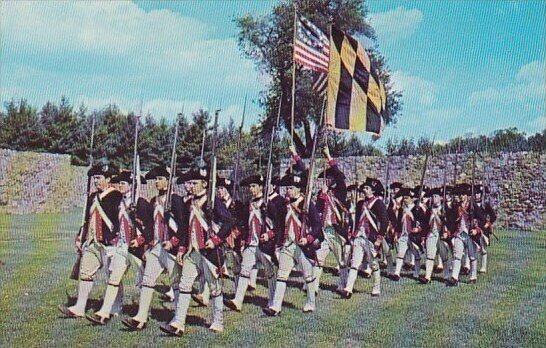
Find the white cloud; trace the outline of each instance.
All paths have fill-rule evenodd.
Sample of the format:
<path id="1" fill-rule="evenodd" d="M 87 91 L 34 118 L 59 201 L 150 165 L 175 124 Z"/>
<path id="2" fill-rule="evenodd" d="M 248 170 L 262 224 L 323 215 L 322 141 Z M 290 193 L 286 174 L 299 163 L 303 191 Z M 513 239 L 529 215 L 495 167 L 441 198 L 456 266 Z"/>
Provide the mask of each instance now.
<path id="1" fill-rule="evenodd" d="M 471 106 L 476 106 L 487 104 L 497 104 L 500 106 L 512 106 L 519 105 L 524 107 L 536 107 L 544 109 L 546 105 L 546 61 L 533 61 L 521 67 L 515 77 L 515 82 L 500 88 L 490 87 L 486 89 L 472 92 L 468 100 Z"/>
<path id="2" fill-rule="evenodd" d="M 47 100 L 57 100 L 62 94 L 77 103 L 84 102 L 91 111 L 115 102 L 124 111 L 133 111 L 140 105 L 139 96 L 144 95 L 145 109 L 158 116 L 172 117 L 180 111 L 183 104 L 188 112 L 196 111 L 202 104 L 205 109 L 216 104 L 229 105 L 242 102 L 242 94 L 254 99 L 266 80 L 255 69 L 252 61 L 242 58 L 235 37 L 213 37 L 214 28 L 198 20 L 167 10 L 157 10 L 145 11 L 133 2 L 125 1 L 25 2 L 2 2 L 0 26 L 2 37 L 3 58 L 9 58 L 12 69 L 2 69 L 3 91 L 26 91 L 24 97 L 39 105 Z M 11 94 L 3 94 L 2 98 L 10 98 Z"/>
<path id="3" fill-rule="evenodd" d="M 74 53 L 90 52 L 110 56 L 120 56 L 139 53 L 148 54 L 160 47 L 166 48 L 174 44 L 180 48 L 189 44 L 196 35 L 203 37 L 207 32 L 207 28 L 198 21 L 178 15 L 170 11 L 158 10 L 147 13 L 134 3 L 125 1 L 97 2 L 23 2 L 16 1 L 3 3 L 2 24 L 2 31 L 7 39 L 14 44 L 32 49 L 49 50 L 61 50 Z"/>
<path id="4" fill-rule="evenodd" d="M 380 42 L 385 43 L 393 42 L 408 38 L 417 30 L 424 17 L 422 11 L 415 9 L 406 9 L 402 7 L 395 8 L 397 9 L 379 13 L 371 14 L 371 24 L 377 32 Z"/>
<path id="5" fill-rule="evenodd" d="M 392 81 L 396 90 L 402 91 L 405 105 L 417 108 L 433 106 L 437 99 L 438 87 L 432 82 L 424 79 L 418 76 L 412 75 L 400 70 L 393 72 L 391 76 Z"/>

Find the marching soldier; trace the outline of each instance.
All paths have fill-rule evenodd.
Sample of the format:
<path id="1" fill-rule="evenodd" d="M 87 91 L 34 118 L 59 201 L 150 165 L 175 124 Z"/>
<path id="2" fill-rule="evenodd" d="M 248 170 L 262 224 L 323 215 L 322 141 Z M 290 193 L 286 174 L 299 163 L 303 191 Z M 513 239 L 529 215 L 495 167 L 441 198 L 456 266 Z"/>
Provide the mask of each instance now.
<path id="1" fill-rule="evenodd" d="M 178 281 L 180 277 L 181 267 L 176 258 L 177 247 L 182 239 L 185 228 L 183 224 L 184 208 L 182 202 L 182 197 L 173 194 L 171 211 L 166 210 L 169 171 L 163 166 L 156 166 L 145 175 L 145 180 L 154 180 L 158 195 L 151 199 L 148 217 L 152 222 L 152 226 L 144 241 L 136 239 L 140 245 L 143 241 L 149 248 L 144 255 L 146 261 L 140 297 L 138 312 L 134 317 L 125 319 L 121 322 L 131 330 L 143 330 L 146 325 L 157 279 L 165 270 L 169 276 L 169 284 L 174 289 L 175 304 L 179 295 Z"/>
<path id="2" fill-rule="evenodd" d="M 418 280 L 421 267 L 421 260 L 424 253 L 424 245 L 427 233 L 427 226 L 426 215 L 428 208 L 429 194 L 428 196 L 429 187 L 424 184 L 422 188 L 418 184 L 414 189 L 414 196 L 419 198 L 416 199 L 414 210 L 417 228 L 422 232 L 418 233 L 414 233 L 410 235 L 410 239 L 419 253 L 412 253 L 413 257 L 414 271 L 414 278 Z"/>
<path id="3" fill-rule="evenodd" d="M 386 267 L 388 275 L 392 275 L 394 263 L 393 262 L 392 250 L 394 249 L 394 238 L 393 221 L 395 213 L 400 207 L 395 197 L 401 187 L 403 187 L 403 184 L 399 182 L 394 182 L 389 186 L 388 195 L 388 201 L 384 202 L 387 207 L 387 215 L 389 219 L 389 223 L 387 227 L 386 234 L 382 241 L 382 255 L 384 259 L 383 263 L 379 262 L 381 267 Z"/>
<path id="4" fill-rule="evenodd" d="M 442 189 L 438 188 L 435 188 L 427 191 L 426 195 L 430 200 L 430 205 L 427 210 L 425 216 L 425 229 L 426 233 L 425 248 L 426 252 L 425 271 L 425 275 L 418 277 L 422 284 L 426 284 L 430 283 L 434 266 L 435 259 L 438 252 L 440 253 L 441 259 L 445 260 L 447 257 L 447 250 L 445 249 L 445 245 L 440 239 L 444 232 L 446 223 L 445 214 L 442 203 Z"/>
<path id="5" fill-rule="evenodd" d="M 300 157 L 295 154 L 296 166 L 280 180 L 279 185 L 287 187 L 287 196 L 288 200 L 284 234 L 281 246 L 279 250 L 279 265 L 273 301 L 271 305 L 263 308 L 263 312 L 269 316 L 275 316 L 280 313 L 286 289 L 286 283 L 296 262 L 302 270 L 304 281 L 306 282 L 307 300 L 303 308 L 303 312 L 311 312 L 315 310 L 315 302 L 316 290 L 314 284 L 313 266 L 317 263 L 316 250 L 320 247 L 321 227 L 320 219 L 314 204 L 310 202 L 308 214 L 304 213 L 305 196 L 302 192 L 307 188 L 307 178 L 303 172 L 304 167 Z M 296 152 L 292 150 L 293 156 Z"/>
<path id="6" fill-rule="evenodd" d="M 372 277 L 374 283 L 371 296 L 379 296 L 381 292 L 380 283 L 380 270 L 378 262 L 378 250 L 382 247 L 382 242 L 385 237 L 388 224 L 388 218 L 386 208 L 379 196 L 383 194 L 383 186 L 378 179 L 367 178 L 365 182 L 361 185 L 360 189 L 364 194 L 364 200 L 360 202 L 357 207 L 356 218 L 357 223 L 356 230 L 352 232 L 352 248 L 351 267 L 348 274 L 347 281 L 342 293 L 342 297 L 349 298 L 352 296 L 353 289 L 358 273 L 358 268 L 365 257 L 372 270 Z"/>
<path id="7" fill-rule="evenodd" d="M 188 177 L 193 197 L 188 207 L 189 213 L 185 218 L 189 227 L 186 235 L 178 250 L 177 258 L 183 266 L 179 285 L 180 295 L 176 308 L 175 317 L 167 324 L 160 327 L 161 331 L 173 336 L 182 336 L 184 332 L 187 313 L 189 307 L 193 284 L 199 273 L 203 274 L 209 287 L 212 301 L 213 321 L 209 329 L 218 332 L 223 331 L 223 298 L 221 284 L 221 268 L 224 256 L 221 251 L 220 245 L 226 240 L 237 222 L 222 202 L 215 202 L 213 211 L 207 210 L 207 190 L 209 174 L 205 167 L 188 172 Z"/>
<path id="8" fill-rule="evenodd" d="M 445 219 L 445 224 L 443 233 L 440 238 L 440 242 L 442 245 L 438 250 L 444 250 L 446 254 L 439 253 L 443 266 L 439 271 L 443 271 L 443 278 L 446 283 L 449 281 L 452 268 L 452 259 L 449 258 L 449 254 L 453 255 L 452 248 L 452 239 L 457 226 L 457 206 L 454 201 L 453 196 L 453 192 L 454 188 L 451 186 L 445 186 L 445 201 L 444 205 Z"/>
<path id="9" fill-rule="evenodd" d="M 230 263 L 232 267 L 232 271 L 235 276 L 235 283 L 236 283 L 241 270 L 242 252 L 241 254 L 242 242 L 242 237 L 243 221 L 245 221 L 245 208 L 243 203 L 234 199 L 229 192 L 233 189 L 233 183 L 230 179 L 224 178 L 217 178 L 217 195 L 221 200 L 232 215 L 238 222 L 231 232 L 225 243 L 225 254 L 226 258 L 225 263 Z"/>
<path id="10" fill-rule="evenodd" d="M 102 307 L 95 313 L 86 315 L 87 319 L 99 325 L 105 325 L 111 318 L 112 307 L 117 297 L 123 294 L 123 288 L 122 279 L 128 268 L 132 265 L 136 271 L 137 275 L 137 286 L 141 286 L 143 271 L 144 237 L 151 226 L 146 213 L 149 209 L 149 204 L 144 198 L 139 197 L 135 205 L 132 195 L 132 175 L 131 171 L 124 170 L 111 179 L 111 183 L 119 185 L 119 190 L 123 196 L 119 208 L 118 222 L 119 228 L 119 238 L 117 243 L 115 252 L 110 263 L 110 273 Z"/>
<path id="11" fill-rule="evenodd" d="M 480 227 L 482 231 L 481 237 L 479 242 L 481 259 L 481 265 L 478 273 L 487 273 L 487 251 L 490 241 L 491 236 L 493 233 L 493 225 L 496 220 L 497 216 L 495 211 L 489 202 L 483 202 L 483 194 L 489 194 L 489 188 L 485 186 L 479 185 L 476 188 L 476 209 L 480 209 L 482 218 L 480 221 Z"/>
<path id="12" fill-rule="evenodd" d="M 478 227 L 474 222 L 474 211 L 473 203 L 470 198 L 472 189 L 471 185 L 465 183 L 454 186 L 454 193 L 459 196 L 457 208 L 456 228 L 454 232 L 452 241 L 453 245 L 453 268 L 450 280 L 447 284 L 449 286 L 454 286 L 458 285 L 462 260 L 465 250 L 468 255 L 470 260 L 470 267 L 471 277 L 469 281 L 471 283 L 475 282 L 477 278 L 477 270 L 475 269 L 477 265 L 476 253 L 477 251 L 471 237 L 479 234 Z"/>
<path id="13" fill-rule="evenodd" d="M 397 250 L 397 256 L 394 274 L 390 277 L 395 281 L 400 280 L 400 275 L 405 255 L 408 250 L 414 255 L 416 259 L 420 258 L 420 252 L 419 247 L 413 242 L 420 238 L 421 231 L 421 227 L 417 225 L 417 220 L 414 213 L 414 202 L 413 200 L 414 194 L 413 190 L 404 187 L 400 189 L 395 198 L 401 200 L 401 205 L 394 221 L 393 226 L 395 235 L 394 239 Z M 419 272 L 419 269 L 414 270 L 414 275 Z"/>
<path id="14" fill-rule="evenodd" d="M 350 251 L 350 247 L 348 235 L 348 227 L 346 222 L 348 211 L 346 207 L 347 191 L 344 174 L 340 170 L 337 164 L 330 154 L 328 147 L 324 147 L 324 153 L 328 160 L 330 167 L 323 172 L 319 174 L 319 178 L 325 178 L 325 184 L 318 196 L 317 203 L 317 210 L 321 216 L 324 239 L 320 248 L 317 252 L 318 264 L 315 270 L 315 287 L 318 291 L 323 265 L 330 251 L 334 252 L 333 253 L 340 271 L 337 290 L 340 291 L 344 288 L 348 272 L 348 268 L 347 264 Z"/>
<path id="15" fill-rule="evenodd" d="M 113 173 L 107 166 L 99 164 L 92 167 L 88 172 L 88 176 L 92 177 L 96 190 L 89 198 L 85 213 L 85 222 L 81 232 L 76 237 L 75 242 L 76 250 L 82 252 L 79 276 L 79 285 L 77 303 L 69 308 L 61 304 L 58 309 L 66 316 L 72 318 L 80 318 L 84 316 L 87 302 L 97 271 L 104 266 L 109 276 L 109 265 L 114 254 L 119 237 L 119 223 L 118 216 L 120 203 L 122 199 L 122 194 L 110 186 L 110 179 Z M 118 301 L 119 308 L 122 304 Z"/>
<path id="16" fill-rule="evenodd" d="M 245 209 L 248 213 L 246 215 L 247 226 L 243 229 L 244 233 L 243 235 L 244 247 L 242 258 L 241 272 L 237 284 L 235 294 L 235 298 L 226 302 L 227 306 L 236 311 L 241 311 L 244 298 L 247 289 L 250 282 L 251 273 L 258 261 L 264 266 L 265 274 L 267 279 L 269 292 L 268 305 L 272 305 L 273 297 L 275 292 L 276 274 L 276 270 L 278 263 L 275 253 L 276 246 L 275 242 L 282 233 L 284 214 L 285 214 L 284 201 L 274 190 L 269 197 L 267 208 L 265 205 L 263 194 L 264 180 L 263 176 L 255 175 L 247 178 L 241 182 L 241 186 L 248 186 L 251 194 L 251 200 Z"/>

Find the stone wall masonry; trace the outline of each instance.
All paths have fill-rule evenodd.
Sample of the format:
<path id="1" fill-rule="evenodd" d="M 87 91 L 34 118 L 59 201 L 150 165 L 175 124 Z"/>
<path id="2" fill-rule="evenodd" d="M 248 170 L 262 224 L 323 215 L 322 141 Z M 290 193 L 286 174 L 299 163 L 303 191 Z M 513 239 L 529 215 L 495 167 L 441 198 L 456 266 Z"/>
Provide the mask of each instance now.
<path id="1" fill-rule="evenodd" d="M 28 152 L 20 152 L 0 149 L 0 214 L 15 214 L 65 212 L 82 207 L 85 201 L 86 173 L 87 168 L 70 165 L 70 156 Z M 506 153 L 501 152 L 476 156 L 475 182 L 489 183 L 491 190 L 490 199 L 492 204 L 498 211 L 498 226 L 530 230 L 544 229 L 546 216 L 546 154 L 530 152 Z M 349 157 L 336 159 L 347 178 L 347 182 L 362 181 L 368 176 L 378 178 L 385 184 L 388 166 L 389 171 L 389 182 L 399 181 L 411 186 L 419 184 L 425 156 L 394 156 L 392 157 Z M 472 170 L 472 158 L 470 154 L 449 154 L 430 157 L 425 184 L 432 186 L 443 186 L 444 175 L 448 184 L 464 182 L 470 183 Z M 154 184 L 145 184 L 142 190 L 144 196 L 149 199 L 155 192 Z M 328 166 L 324 159 L 318 159 L 316 174 Z M 281 164 L 281 174 L 288 166 L 288 159 Z"/>
<path id="2" fill-rule="evenodd" d="M 498 226 L 530 230 L 544 229 L 546 216 L 546 154 L 532 152 L 480 154 L 476 154 L 475 183 L 488 183 L 491 190 L 489 198 L 491 203 L 498 211 Z M 382 157 L 371 156 L 367 157 L 349 157 L 336 159 L 347 178 L 347 183 L 352 183 L 356 180 L 362 182 L 367 177 L 379 178 L 385 185 L 388 167 L 389 182 L 399 181 L 411 187 L 419 184 L 423 167 L 425 156 L 402 156 Z M 429 157 L 425 184 L 431 187 L 443 187 L 444 176 L 447 184 L 471 182 L 473 162 L 472 154 L 448 154 Z M 318 159 L 316 175 L 328 166 L 324 159 Z M 289 165 L 289 161 L 283 161 L 281 168 L 282 174 Z"/>

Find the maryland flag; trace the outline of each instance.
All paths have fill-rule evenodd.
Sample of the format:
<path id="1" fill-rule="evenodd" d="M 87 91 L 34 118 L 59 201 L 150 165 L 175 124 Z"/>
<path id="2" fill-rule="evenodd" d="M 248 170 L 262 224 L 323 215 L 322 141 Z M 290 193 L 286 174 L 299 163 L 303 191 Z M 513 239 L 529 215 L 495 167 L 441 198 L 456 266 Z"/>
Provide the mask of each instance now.
<path id="1" fill-rule="evenodd" d="M 368 132 L 379 134 L 384 127 L 384 118 L 386 107 L 386 95 L 384 87 L 380 81 L 376 70 L 371 64 L 369 57 L 357 40 L 348 35 L 332 25 L 330 40 L 330 52 L 328 82 L 328 102 L 326 118 L 326 125 L 332 126 L 337 129 Z"/>

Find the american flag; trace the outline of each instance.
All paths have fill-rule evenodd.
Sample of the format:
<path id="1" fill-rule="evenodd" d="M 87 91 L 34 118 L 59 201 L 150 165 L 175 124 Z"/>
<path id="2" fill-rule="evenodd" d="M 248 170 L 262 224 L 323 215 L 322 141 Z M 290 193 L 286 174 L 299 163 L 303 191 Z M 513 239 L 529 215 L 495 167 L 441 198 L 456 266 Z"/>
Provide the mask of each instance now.
<path id="1" fill-rule="evenodd" d="M 298 16 L 296 24 L 296 33 L 294 47 L 294 53 L 293 57 L 294 61 L 300 64 L 304 69 L 308 69 L 314 71 L 313 82 L 313 89 L 322 95 L 326 92 L 329 55 L 329 38 L 315 25 L 303 16 Z"/>

